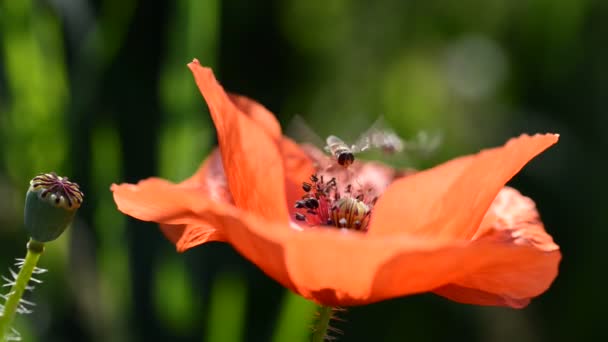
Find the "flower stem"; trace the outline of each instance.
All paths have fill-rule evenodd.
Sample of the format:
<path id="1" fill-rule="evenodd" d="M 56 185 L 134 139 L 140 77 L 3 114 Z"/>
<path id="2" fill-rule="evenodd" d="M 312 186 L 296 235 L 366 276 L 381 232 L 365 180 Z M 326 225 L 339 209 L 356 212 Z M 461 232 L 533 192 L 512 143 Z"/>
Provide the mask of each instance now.
<path id="1" fill-rule="evenodd" d="M 329 325 L 333 312 L 333 308 L 326 306 L 320 306 L 318 311 L 319 316 L 315 323 L 313 327 L 313 332 L 311 342 L 323 342 L 325 339 Z"/>
<path id="2" fill-rule="evenodd" d="M 31 239 L 27 244 L 27 253 L 24 261 L 12 287 L 7 296 L 6 302 L 4 306 L 4 310 L 0 316 L 0 341 L 6 341 L 7 334 L 9 333 L 13 319 L 18 308 L 23 294 L 29 282 L 34 271 L 40 256 L 44 250 L 44 243 Z"/>

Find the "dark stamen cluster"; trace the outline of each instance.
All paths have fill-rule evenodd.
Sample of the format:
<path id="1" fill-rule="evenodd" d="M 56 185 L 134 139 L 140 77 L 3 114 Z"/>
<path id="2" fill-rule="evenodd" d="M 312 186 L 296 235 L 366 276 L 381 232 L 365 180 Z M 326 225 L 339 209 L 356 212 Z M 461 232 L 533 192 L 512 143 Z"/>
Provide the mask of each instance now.
<path id="1" fill-rule="evenodd" d="M 302 182 L 302 188 L 305 193 L 300 200 L 295 203 L 295 208 L 299 210 L 295 214 L 295 219 L 306 223 L 312 226 L 326 225 L 355 230 L 366 231 L 372 207 L 377 198 L 373 197 L 371 201 L 367 201 L 364 192 L 359 192 L 353 195 L 351 183 L 343 189 L 343 193 L 340 192 L 336 179 L 332 177 L 329 181 L 325 181 L 323 176 L 318 176 L 315 174 L 310 177 L 310 182 Z"/>

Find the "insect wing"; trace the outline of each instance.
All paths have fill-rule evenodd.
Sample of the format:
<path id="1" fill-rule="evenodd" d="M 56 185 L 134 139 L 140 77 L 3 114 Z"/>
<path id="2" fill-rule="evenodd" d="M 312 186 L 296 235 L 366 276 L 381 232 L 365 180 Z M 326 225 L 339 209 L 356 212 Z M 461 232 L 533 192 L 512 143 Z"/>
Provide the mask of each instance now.
<path id="1" fill-rule="evenodd" d="M 415 154 L 421 157 L 429 157 L 440 145 L 442 141 L 442 135 L 439 133 L 430 133 L 426 131 L 419 131 L 415 138 L 406 140 L 401 137 L 393 130 L 389 127 L 382 117 L 379 117 L 368 130 L 363 133 L 352 147 L 354 153 L 362 152 L 372 149 L 376 149 L 388 155 L 392 155 L 406 152 L 409 154 Z"/>
<path id="2" fill-rule="evenodd" d="M 301 115 L 296 114 L 289 123 L 286 129 L 286 134 L 294 139 L 300 143 L 308 143 L 312 145 L 316 146 L 320 148 L 325 146 L 325 142 L 306 122 Z"/>
<path id="3" fill-rule="evenodd" d="M 403 141 L 398 134 L 391 130 L 385 122 L 383 117 L 379 117 L 372 125 L 372 126 L 361 135 L 352 148 L 354 152 L 362 152 L 371 149 L 379 149 L 386 153 L 390 154 L 399 152 L 403 150 Z"/>
<path id="4" fill-rule="evenodd" d="M 350 150 L 350 149 L 343 140 L 333 135 L 327 136 L 325 150 L 330 153 L 335 154 L 338 149 L 346 150 Z"/>
<path id="5" fill-rule="evenodd" d="M 312 130 L 300 115 L 295 115 L 292 119 L 287 128 L 287 134 L 299 142 L 305 145 L 307 144 L 315 146 L 318 148 L 323 148 L 328 155 L 322 157 L 312 150 L 308 150 L 308 153 L 313 153 L 317 156 L 314 159 L 319 163 L 323 165 L 322 168 L 330 168 L 337 165 L 346 168 L 354 162 L 354 157 L 348 145 L 341 139 L 331 134 L 324 142 L 323 139 Z"/>
<path id="6" fill-rule="evenodd" d="M 441 134 L 436 132 L 434 133 L 430 133 L 426 131 L 420 131 L 416 136 L 415 140 L 407 141 L 405 145 L 405 149 L 409 151 L 414 152 L 423 156 L 427 157 L 431 154 L 438 149 L 442 142 L 443 138 Z"/>

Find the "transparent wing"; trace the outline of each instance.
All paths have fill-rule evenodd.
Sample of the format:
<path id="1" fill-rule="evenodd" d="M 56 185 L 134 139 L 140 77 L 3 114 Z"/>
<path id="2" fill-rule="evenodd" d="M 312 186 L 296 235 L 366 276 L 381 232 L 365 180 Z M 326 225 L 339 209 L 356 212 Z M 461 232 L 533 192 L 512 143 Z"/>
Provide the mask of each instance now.
<path id="1" fill-rule="evenodd" d="M 380 116 L 358 139 L 352 147 L 354 152 L 362 152 L 371 149 L 379 149 L 387 153 L 397 153 L 403 150 L 404 143 L 402 138 L 387 125 L 382 116 Z"/>
<path id="2" fill-rule="evenodd" d="M 336 147 L 340 147 L 344 146 L 345 147 L 347 146 L 342 139 L 338 138 L 337 136 L 331 135 L 327 137 L 326 142 L 325 150 L 328 152 L 333 152 L 332 149 Z"/>
<path id="3" fill-rule="evenodd" d="M 427 157 L 438 149 L 441 144 L 443 140 L 442 134 L 438 132 L 434 132 L 420 131 L 413 140 L 406 141 L 403 148 L 407 151 L 414 152 L 423 156 Z"/>
<path id="4" fill-rule="evenodd" d="M 372 125 L 370 128 L 363 133 L 352 147 L 353 152 L 362 152 L 371 149 L 375 149 L 390 155 L 404 152 L 416 154 L 422 157 L 429 157 L 441 144 L 443 139 L 442 134 L 435 132 L 421 131 L 412 139 L 404 139 L 400 136 L 387 124 L 381 115 Z"/>
<path id="5" fill-rule="evenodd" d="M 327 147 L 325 141 L 309 126 L 301 115 L 295 114 L 285 130 L 287 135 L 295 140 L 299 143 L 308 143 L 317 147 L 320 148 L 324 147 L 327 151 Z"/>

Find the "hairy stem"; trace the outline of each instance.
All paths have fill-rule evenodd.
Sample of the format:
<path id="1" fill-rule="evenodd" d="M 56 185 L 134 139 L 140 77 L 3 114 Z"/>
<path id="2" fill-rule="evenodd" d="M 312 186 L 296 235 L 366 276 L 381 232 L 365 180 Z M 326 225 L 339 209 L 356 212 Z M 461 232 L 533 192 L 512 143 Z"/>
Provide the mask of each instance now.
<path id="1" fill-rule="evenodd" d="M 329 325 L 333 312 L 333 308 L 326 306 L 320 306 L 318 311 L 319 316 L 314 324 L 313 328 L 313 332 L 311 342 L 323 342 L 325 339 Z"/>
<path id="2" fill-rule="evenodd" d="M 12 321 L 19 306 L 23 294 L 30 280 L 39 259 L 39 258 L 44 250 L 44 243 L 30 239 L 27 245 L 27 253 L 23 264 L 7 297 L 3 312 L 0 316 L 0 341 L 6 341 L 7 335 L 11 328 Z"/>

